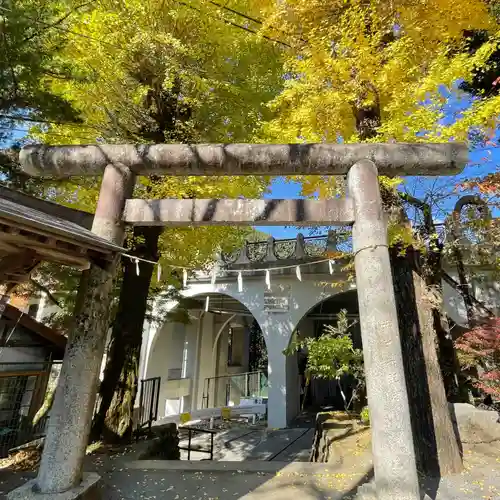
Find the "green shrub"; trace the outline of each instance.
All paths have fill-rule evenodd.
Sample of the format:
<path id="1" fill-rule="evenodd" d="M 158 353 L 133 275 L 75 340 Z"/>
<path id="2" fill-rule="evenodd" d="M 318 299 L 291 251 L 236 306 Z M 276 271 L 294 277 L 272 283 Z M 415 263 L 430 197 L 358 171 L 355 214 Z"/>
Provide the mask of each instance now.
<path id="1" fill-rule="evenodd" d="M 347 412 L 363 390 L 365 383 L 362 349 L 355 349 L 349 330 L 357 322 L 349 322 L 346 309 L 342 309 L 337 315 L 337 326 L 325 325 L 323 334 L 317 338 L 313 337 L 299 338 L 296 331 L 288 348 L 282 352 L 286 355 L 291 355 L 303 349 L 307 352 L 307 364 L 305 372 L 306 382 L 306 391 L 312 378 L 336 380 L 344 402 L 344 407 Z M 351 399 L 347 400 L 341 382 L 343 375 L 350 375 L 355 378 L 356 382 L 353 388 Z"/>

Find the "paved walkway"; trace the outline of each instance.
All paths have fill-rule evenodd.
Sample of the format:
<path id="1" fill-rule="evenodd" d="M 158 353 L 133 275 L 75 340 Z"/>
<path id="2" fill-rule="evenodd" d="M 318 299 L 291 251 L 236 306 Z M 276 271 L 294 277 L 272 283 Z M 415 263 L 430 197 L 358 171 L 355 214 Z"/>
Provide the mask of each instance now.
<path id="1" fill-rule="evenodd" d="M 266 429 L 244 427 L 222 431 L 214 436 L 214 459 L 220 461 L 238 461 L 257 460 L 289 462 L 295 461 L 308 462 L 313 441 L 314 429 L 298 428 L 270 431 Z M 192 439 L 192 445 L 198 446 L 204 449 L 209 449 L 210 436 L 206 434 L 197 434 Z M 207 454 L 191 452 L 190 460 L 201 460 L 209 458 Z M 181 460 L 187 460 L 187 452 L 181 451 Z M 187 446 L 187 440 L 183 440 L 180 445 Z"/>
<path id="2" fill-rule="evenodd" d="M 101 487 L 103 500 L 190 500 L 194 499 L 213 500 L 288 500 L 292 499 L 307 500 L 347 500 L 353 498 L 357 485 L 370 476 L 371 469 L 355 472 L 346 472 L 342 464 L 314 464 L 306 462 L 291 462 L 247 460 L 238 462 L 184 461 L 135 461 L 140 450 L 130 450 L 113 456 L 99 455 L 90 456 L 85 468 L 99 473 L 103 479 Z M 432 500 L 500 500 L 500 444 L 491 444 L 465 451 L 466 470 L 461 474 L 434 481 L 426 481 L 425 489 Z M 0 470 L 0 500 L 7 498 L 1 493 L 9 491 L 27 480 L 33 473 L 14 473 Z"/>
<path id="3" fill-rule="evenodd" d="M 94 465 L 103 478 L 103 498 L 113 500 L 157 499 L 176 500 L 202 499 L 207 500 L 288 500 L 295 498 L 302 500 L 349 500 L 354 498 L 357 486 L 371 478 L 372 470 L 368 463 L 363 464 L 363 470 L 354 471 L 351 467 L 346 468 L 343 463 L 319 464 L 304 462 L 295 462 L 247 460 L 238 462 L 220 461 L 184 461 L 166 462 L 134 460 L 133 453 L 114 457 L 104 457 L 100 460 L 94 460 Z M 461 474 L 444 478 L 439 481 L 426 480 L 425 490 L 432 500 L 500 500 L 500 443 L 488 445 L 476 446 L 472 449 L 466 449 L 464 457 L 465 469 Z"/>
<path id="4" fill-rule="evenodd" d="M 332 478 L 314 478 L 300 474 L 277 476 L 273 473 L 259 472 L 191 472 L 159 471 L 123 471 L 108 473 L 104 479 L 103 498 L 111 500 L 135 500 L 139 499 L 148 500 L 156 499 L 175 500 L 189 500 L 194 499 L 217 500 L 243 499 L 248 500 L 290 500 L 291 495 L 300 495 L 300 500 L 337 500 L 349 498 L 343 492 L 334 489 Z"/>

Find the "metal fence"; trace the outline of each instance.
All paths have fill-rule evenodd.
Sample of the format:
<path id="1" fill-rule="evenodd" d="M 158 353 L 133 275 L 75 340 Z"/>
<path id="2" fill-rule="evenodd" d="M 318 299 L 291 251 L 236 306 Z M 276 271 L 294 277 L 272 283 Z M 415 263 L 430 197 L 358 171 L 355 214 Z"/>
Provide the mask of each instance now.
<path id="1" fill-rule="evenodd" d="M 158 409 L 161 377 L 155 377 L 153 378 L 143 379 L 139 382 L 141 383 L 140 392 L 139 415 L 136 430 L 138 434 L 146 429 L 149 434 L 151 429 L 152 423 L 158 419 Z"/>
<path id="2" fill-rule="evenodd" d="M 33 419 L 57 384 L 61 366 L 61 362 L 16 363 L 0 362 L 0 458 L 8 456 L 9 451 L 17 447 L 44 436 L 49 416 L 49 411 L 34 425 Z M 136 429 L 140 431 L 146 430 L 150 431 L 152 424 L 158 417 L 159 394 L 160 388 L 160 377 L 140 380 L 140 398 L 138 418 Z M 99 402 L 96 401 L 96 410 Z"/>
<path id="3" fill-rule="evenodd" d="M 33 421 L 35 416 L 43 405 L 48 392 L 52 391 L 57 381 L 60 364 L 46 363 L 0 363 L 0 457 L 5 457 L 11 449 L 43 436 L 47 421 L 47 416 L 42 417 L 34 426 Z"/>

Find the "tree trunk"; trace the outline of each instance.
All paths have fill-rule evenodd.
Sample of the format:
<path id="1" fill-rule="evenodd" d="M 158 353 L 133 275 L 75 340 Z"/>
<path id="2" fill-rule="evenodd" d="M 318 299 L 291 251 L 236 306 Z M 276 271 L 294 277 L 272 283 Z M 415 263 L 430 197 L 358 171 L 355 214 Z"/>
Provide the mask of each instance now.
<path id="1" fill-rule="evenodd" d="M 406 380 L 417 465 L 420 472 L 426 475 L 436 476 L 462 471 L 462 463 L 460 452 L 452 424 L 436 350 L 436 333 L 432 320 L 432 307 L 423 300 L 424 290 L 421 277 L 414 275 L 415 264 L 413 251 L 407 249 L 406 255 L 400 255 L 400 248 L 394 247 L 390 249 L 392 272 Z M 375 105 L 367 108 L 357 106 L 354 111 L 357 131 L 363 140 L 376 137 L 376 128 L 381 124 L 380 107 L 377 101 Z M 380 189 L 384 206 L 399 223 L 404 224 L 407 219 L 402 206 L 400 196 L 389 189 Z M 428 223 L 432 223 L 432 212 L 424 211 Z M 376 89 L 372 90 L 377 97 Z"/>
<path id="2" fill-rule="evenodd" d="M 391 261 L 403 355 L 414 439 L 417 467 L 423 475 L 436 476 L 459 472 L 463 469 L 460 451 L 452 423 L 436 350 L 437 342 L 432 313 L 433 305 L 427 298 L 426 286 L 423 280 L 414 270 L 419 268 L 416 261 L 417 255 L 409 248 L 404 255 L 399 255 L 399 248 L 391 248 Z"/>
<path id="3" fill-rule="evenodd" d="M 446 316 L 436 304 L 432 309 L 434 329 L 436 333 L 438 357 L 444 384 L 445 391 L 448 401 L 459 402 L 467 402 L 467 388 L 456 353 Z M 407 193 L 398 192 L 399 197 L 422 212 L 424 224 L 422 228 L 424 231 L 424 235 L 428 242 L 424 266 L 421 259 L 418 263 L 418 274 L 423 277 L 427 285 L 442 297 L 442 258 L 443 244 L 439 239 L 433 218 L 431 205 Z M 424 258 L 420 254 L 419 259 Z"/>
<path id="4" fill-rule="evenodd" d="M 434 328 L 437 336 L 438 346 L 438 357 L 444 384 L 447 400 L 451 402 L 469 402 L 468 393 L 469 389 L 469 385 L 462 372 L 448 324 L 445 313 L 434 307 L 432 311 Z M 436 292 L 443 296 L 442 285 L 442 253 L 441 248 L 435 251 L 429 250 L 426 257 L 425 273 L 420 273 L 425 279 L 427 286 L 434 288 Z"/>
<path id="5" fill-rule="evenodd" d="M 124 275 L 121 289 L 117 314 L 113 326 L 103 379 L 99 389 L 100 404 L 93 421 L 91 437 L 93 441 L 102 439 L 106 442 L 115 442 L 130 439 L 133 431 L 133 410 L 138 387 L 139 361 L 142 342 L 143 326 L 146 312 L 149 289 L 154 266 L 145 262 L 139 262 L 139 274 L 137 274 L 136 263 L 128 259 L 123 259 Z M 150 227 L 135 227 L 134 232 L 134 239 L 139 239 L 133 254 L 144 259 L 155 261 L 158 257 L 158 241 L 162 228 Z"/>

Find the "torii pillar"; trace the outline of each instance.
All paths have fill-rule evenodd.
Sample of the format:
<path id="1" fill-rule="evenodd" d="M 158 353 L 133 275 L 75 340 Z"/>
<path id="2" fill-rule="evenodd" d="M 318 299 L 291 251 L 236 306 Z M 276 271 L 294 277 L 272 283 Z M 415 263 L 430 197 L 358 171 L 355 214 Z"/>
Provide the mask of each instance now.
<path id="1" fill-rule="evenodd" d="M 379 173 L 385 175 L 447 175 L 461 172 L 467 161 L 467 149 L 464 144 L 364 144 L 256 145 L 244 144 L 222 145 L 141 145 L 64 146 L 58 147 L 31 146 L 21 151 L 21 166 L 26 173 L 61 178 L 84 175 L 97 176 L 105 171 L 94 231 L 116 243 L 123 237 L 123 222 L 138 225 L 311 225 L 353 224 L 353 240 L 367 389 L 371 420 L 376 496 L 380 500 L 420 500 L 418 479 L 387 240 L 387 227 L 383 215 L 377 177 Z M 30 486 L 26 485 L 8 495 L 10 499 L 44 499 L 51 500 L 84 498 L 93 484 L 82 483 L 82 465 L 87 442 L 107 321 L 111 289 L 110 283 L 116 271 L 116 262 L 110 267 L 90 270 L 94 286 L 83 290 L 81 300 L 88 307 L 78 315 L 74 332 L 69 340 L 38 477 Z M 348 197 L 342 200 L 126 200 L 131 194 L 134 175 L 348 175 Z"/>

